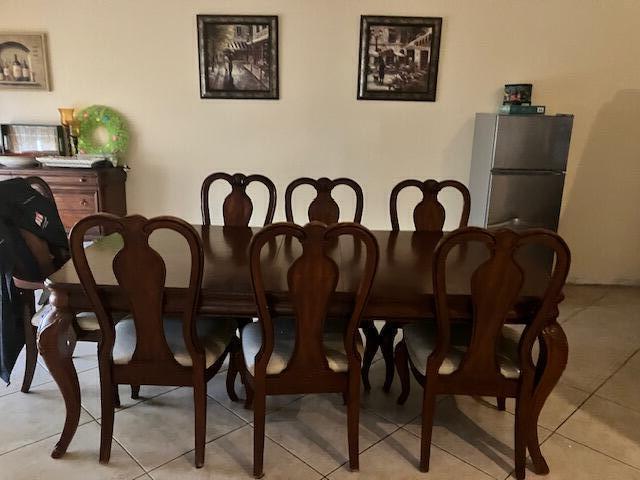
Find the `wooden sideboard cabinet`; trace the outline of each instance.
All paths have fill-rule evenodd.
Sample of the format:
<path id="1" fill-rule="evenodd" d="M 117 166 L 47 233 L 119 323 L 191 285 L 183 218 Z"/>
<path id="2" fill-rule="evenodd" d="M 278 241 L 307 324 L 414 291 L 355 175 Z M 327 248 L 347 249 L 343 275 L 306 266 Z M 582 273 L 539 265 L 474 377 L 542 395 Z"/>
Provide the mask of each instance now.
<path id="1" fill-rule="evenodd" d="M 123 168 L 65 168 L 41 167 L 14 169 L 0 167 L 0 181 L 20 177 L 38 176 L 48 183 L 53 192 L 60 215 L 67 233 L 77 221 L 91 214 L 105 212 L 121 216 L 126 214 L 126 202 L 125 183 L 127 175 Z M 100 232 L 91 232 L 90 236 L 98 236 Z"/>

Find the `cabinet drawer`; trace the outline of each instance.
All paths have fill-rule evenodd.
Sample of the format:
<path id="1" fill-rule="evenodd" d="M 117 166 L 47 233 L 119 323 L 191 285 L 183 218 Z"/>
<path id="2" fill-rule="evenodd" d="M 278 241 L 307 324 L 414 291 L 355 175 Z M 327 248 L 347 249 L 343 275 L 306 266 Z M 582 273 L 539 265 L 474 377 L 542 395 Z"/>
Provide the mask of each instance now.
<path id="1" fill-rule="evenodd" d="M 44 174 L 38 175 L 54 189 L 58 186 L 62 186 L 66 187 L 71 186 L 75 187 L 80 186 L 95 186 L 99 183 L 96 175 L 90 172 L 86 174 L 74 175 L 48 175 Z"/>
<path id="2" fill-rule="evenodd" d="M 54 190 L 54 196 L 58 208 L 60 212 L 69 211 L 73 211 L 82 212 L 86 215 L 97 212 L 98 210 L 97 194 L 95 191 L 79 192 L 62 192 Z"/>
<path id="3" fill-rule="evenodd" d="M 64 210 L 59 212 L 61 220 L 66 231 L 69 232 L 74 225 L 80 220 L 96 212 L 89 212 L 75 211 L 71 210 L 65 211 Z M 87 231 L 87 238 L 93 238 L 99 236 L 99 228 L 93 228 Z"/>

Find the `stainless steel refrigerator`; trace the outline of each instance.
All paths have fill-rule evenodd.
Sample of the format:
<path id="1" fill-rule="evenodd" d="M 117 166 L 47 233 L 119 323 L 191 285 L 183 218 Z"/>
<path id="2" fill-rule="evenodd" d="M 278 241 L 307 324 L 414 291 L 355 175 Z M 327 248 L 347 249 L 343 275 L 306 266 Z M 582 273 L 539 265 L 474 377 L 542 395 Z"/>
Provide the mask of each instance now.
<path id="1" fill-rule="evenodd" d="M 556 231 L 558 226 L 573 119 L 573 115 L 507 115 L 478 113 L 476 116 L 470 179 L 471 204 L 470 225 L 493 228 L 498 227 L 520 228 L 543 227 Z"/>

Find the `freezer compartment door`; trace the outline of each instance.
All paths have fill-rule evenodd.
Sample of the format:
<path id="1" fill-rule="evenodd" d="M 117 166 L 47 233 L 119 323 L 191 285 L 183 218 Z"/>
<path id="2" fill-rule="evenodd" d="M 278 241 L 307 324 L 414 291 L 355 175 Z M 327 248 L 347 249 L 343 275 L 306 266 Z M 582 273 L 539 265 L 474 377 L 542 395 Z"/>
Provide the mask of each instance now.
<path id="1" fill-rule="evenodd" d="M 486 225 L 490 228 L 506 227 L 515 228 L 528 228 L 541 227 L 557 231 L 564 184 L 564 173 L 550 173 L 543 174 L 492 174 L 491 179 L 489 205 Z"/>
<path id="2" fill-rule="evenodd" d="M 565 171 L 567 162 L 573 120 L 573 116 L 518 116 L 498 115 L 495 142 L 495 147 L 492 169 L 517 169 Z"/>

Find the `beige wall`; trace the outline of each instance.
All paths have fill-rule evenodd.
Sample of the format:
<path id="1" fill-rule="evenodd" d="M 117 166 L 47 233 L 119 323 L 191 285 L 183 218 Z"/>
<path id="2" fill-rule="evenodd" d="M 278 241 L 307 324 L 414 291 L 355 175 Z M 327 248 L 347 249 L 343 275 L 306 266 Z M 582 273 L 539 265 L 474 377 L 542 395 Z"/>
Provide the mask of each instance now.
<path id="1" fill-rule="evenodd" d="M 168 213 L 199 220 L 198 184 L 209 171 L 261 172 L 273 178 L 280 190 L 295 176 L 351 176 L 363 184 L 366 197 L 364 223 L 371 227 L 388 227 L 388 194 L 394 182 L 407 177 L 455 178 L 467 182 L 475 111 L 495 111 L 503 83 L 533 81 L 535 103 L 546 104 L 552 113 L 564 112 L 576 114 L 560 230 L 574 251 L 572 278 L 579 282 L 640 283 L 640 47 L 637 36 L 640 25 L 640 0 L 408 0 L 393 2 L 381 0 L 227 0 L 223 1 L 185 0 L 0 0 L 0 29 L 41 30 L 48 32 L 53 92 L 0 91 L 0 122 L 57 122 L 57 106 L 81 107 L 96 103 L 113 106 L 129 119 L 134 140 L 127 159 L 132 168 L 127 186 L 129 211 L 152 215 Z M 432 15 L 444 17 L 437 103 L 355 101 L 360 14 Z M 280 101 L 203 100 L 199 99 L 195 13 L 278 14 L 280 23 Z M 277 218 L 283 218 L 283 204 L 278 205 Z"/>

